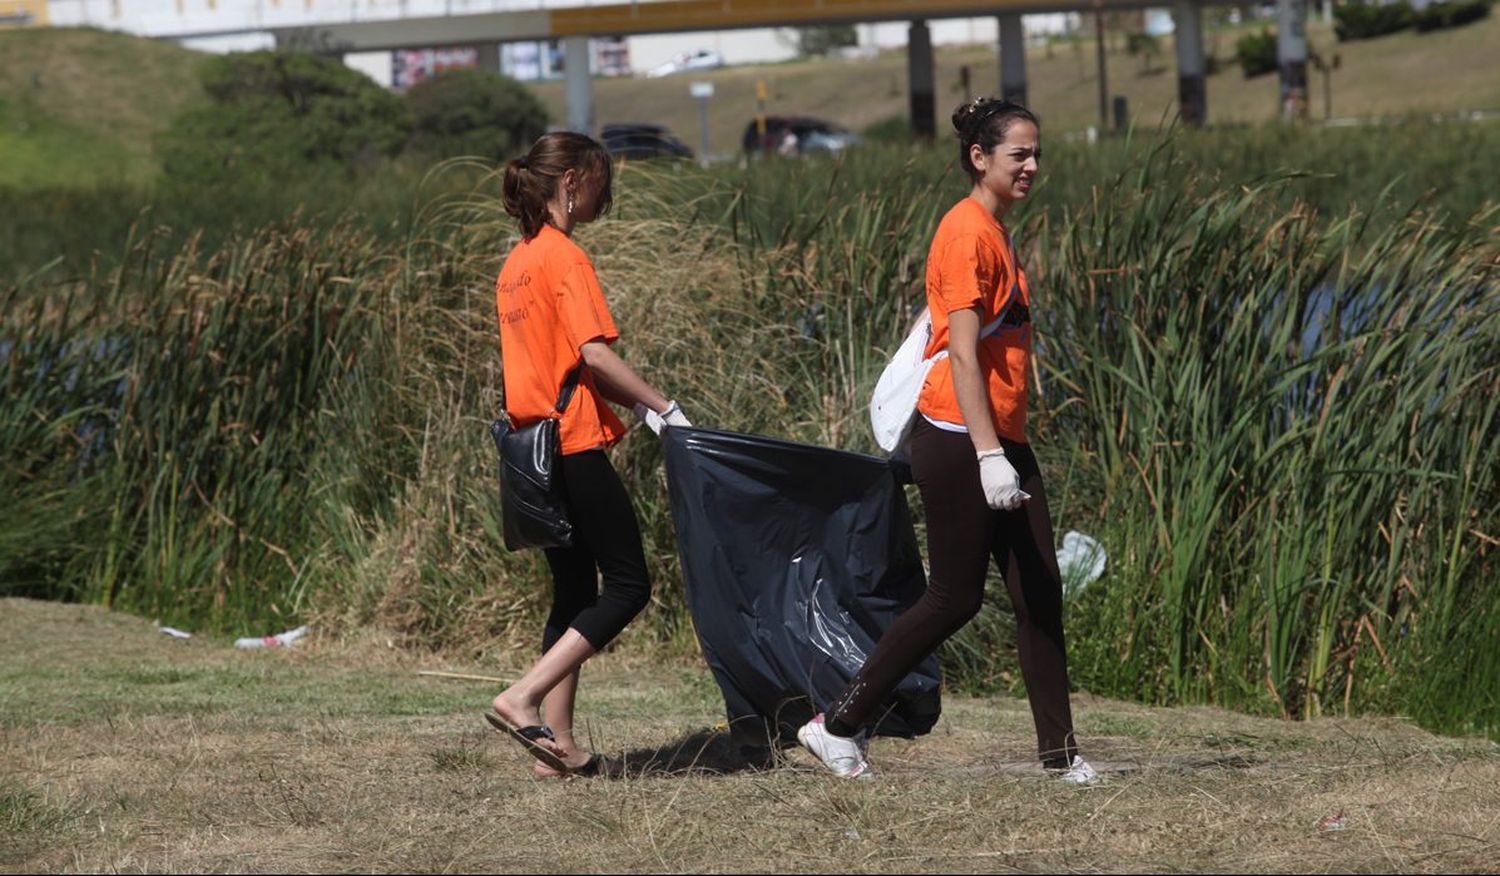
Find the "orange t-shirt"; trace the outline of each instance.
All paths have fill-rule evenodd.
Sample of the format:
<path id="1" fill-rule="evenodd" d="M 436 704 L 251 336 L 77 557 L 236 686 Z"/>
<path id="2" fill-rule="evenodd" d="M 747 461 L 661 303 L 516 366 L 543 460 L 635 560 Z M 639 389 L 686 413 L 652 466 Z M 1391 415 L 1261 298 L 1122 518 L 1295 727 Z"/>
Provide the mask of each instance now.
<path id="1" fill-rule="evenodd" d="M 976 307 L 980 314 L 981 332 L 1010 306 L 1009 315 L 997 332 L 979 340 L 979 360 L 998 436 L 1024 443 L 1028 393 L 1026 381 L 1032 342 L 1029 286 L 1004 227 L 977 201 L 970 197 L 956 204 L 941 220 L 929 251 L 925 281 L 934 334 L 924 354 L 929 358 L 949 345 L 949 313 Z M 933 364 L 919 397 L 918 411 L 941 428 L 968 431 L 956 397 L 950 359 L 944 358 Z"/>
<path id="2" fill-rule="evenodd" d="M 518 427 L 552 415 L 567 373 L 581 362 L 581 346 L 592 340 L 612 342 L 619 337 L 589 257 L 567 235 L 546 224 L 534 238 L 520 242 L 507 257 L 498 277 L 496 288 L 506 408 Z M 627 429 L 597 391 L 591 371 L 585 365 L 575 391 L 560 421 L 561 452 L 567 454 L 610 446 L 623 436 Z"/>

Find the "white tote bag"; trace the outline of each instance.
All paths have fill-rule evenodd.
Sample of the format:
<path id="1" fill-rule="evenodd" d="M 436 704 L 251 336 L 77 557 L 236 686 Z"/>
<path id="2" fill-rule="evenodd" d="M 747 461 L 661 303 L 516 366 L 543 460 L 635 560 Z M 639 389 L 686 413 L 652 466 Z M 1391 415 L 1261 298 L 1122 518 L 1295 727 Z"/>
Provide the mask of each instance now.
<path id="1" fill-rule="evenodd" d="M 932 336 L 932 323 L 929 310 L 924 308 L 915 325 L 889 362 L 878 380 L 871 399 L 870 408 L 871 425 L 878 445 L 885 451 L 894 455 L 902 451 L 915 421 L 917 404 L 928 374 L 934 364 L 948 356 L 947 349 L 940 350 L 929 359 L 923 356 Z M 982 328 L 979 336 L 981 340 L 998 332 L 1018 288 L 1012 288 L 1012 295 L 1000 316 Z"/>
<path id="2" fill-rule="evenodd" d="M 947 354 L 947 350 L 939 351 L 931 360 L 923 357 L 932 335 L 932 323 L 928 309 L 924 308 L 915 325 L 889 362 L 878 380 L 871 399 L 870 408 L 871 425 L 878 445 L 888 453 L 894 453 L 904 445 L 913 425 L 919 396 L 932 365 Z"/>

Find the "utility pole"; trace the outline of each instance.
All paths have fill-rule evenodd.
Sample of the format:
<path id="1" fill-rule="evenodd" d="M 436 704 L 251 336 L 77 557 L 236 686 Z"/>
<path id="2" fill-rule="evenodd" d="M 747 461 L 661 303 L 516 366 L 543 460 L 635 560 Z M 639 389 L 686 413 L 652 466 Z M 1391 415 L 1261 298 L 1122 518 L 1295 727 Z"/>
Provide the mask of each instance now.
<path id="1" fill-rule="evenodd" d="M 699 159 L 702 166 L 707 167 L 709 160 L 709 143 L 708 106 L 709 100 L 715 93 L 714 83 L 710 81 L 690 82 L 690 95 L 697 99 L 699 107 L 700 125 L 700 142 Z"/>
<path id="2" fill-rule="evenodd" d="M 1109 130 L 1108 112 L 1106 56 L 1104 38 L 1104 14 L 1101 0 L 1093 0 L 1095 12 L 1097 65 L 1098 71 L 1098 101 L 1100 125 L 1101 132 Z"/>
<path id="3" fill-rule="evenodd" d="M 1305 29 L 1307 0 L 1277 0 L 1278 20 L 1277 35 L 1281 90 L 1281 115 L 1284 121 L 1299 121 L 1307 118 L 1307 86 L 1308 44 Z"/>

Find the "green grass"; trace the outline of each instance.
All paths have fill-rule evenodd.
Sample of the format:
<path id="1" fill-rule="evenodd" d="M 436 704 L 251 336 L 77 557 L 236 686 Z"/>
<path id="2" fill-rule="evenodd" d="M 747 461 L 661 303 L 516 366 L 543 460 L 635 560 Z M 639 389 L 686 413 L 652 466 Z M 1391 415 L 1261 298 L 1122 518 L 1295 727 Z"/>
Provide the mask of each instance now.
<path id="1" fill-rule="evenodd" d="M 75 815 L 47 801 L 41 792 L 8 779 L 0 779 L 0 866 L 10 867 L 18 865 L 47 846 L 64 838 Z"/>
<path id="2" fill-rule="evenodd" d="M 50 117 L 33 106 L 19 105 L 0 99 L 0 153 L 5 156 L 0 184 L 15 184 L 30 187 L 63 187 L 75 185 L 78 180 L 99 177 L 122 178 L 131 175 L 130 160 L 106 139 L 90 136 L 83 130 Z"/>
<path id="3" fill-rule="evenodd" d="M 158 171 L 151 140 L 187 105 L 202 94 L 196 70 L 203 55 L 171 43 L 84 28 L 43 28 L 0 31 L 0 146 L 7 160 L 0 164 L 0 187 L 17 186 L 26 188 L 64 183 L 72 186 L 148 182 Z"/>

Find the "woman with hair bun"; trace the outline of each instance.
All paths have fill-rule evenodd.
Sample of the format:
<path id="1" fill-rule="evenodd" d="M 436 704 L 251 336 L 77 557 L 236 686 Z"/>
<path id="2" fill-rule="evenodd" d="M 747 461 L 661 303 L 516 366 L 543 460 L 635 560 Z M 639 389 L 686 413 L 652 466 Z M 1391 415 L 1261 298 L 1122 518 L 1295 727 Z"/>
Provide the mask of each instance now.
<path id="1" fill-rule="evenodd" d="M 575 701 L 581 665 L 615 637 L 649 603 L 650 583 L 637 520 L 630 498 L 605 453 L 627 430 L 605 401 L 631 408 L 658 436 L 664 427 L 691 425 L 679 407 L 641 378 L 610 346 L 619 337 L 590 259 L 571 237 L 574 227 L 602 216 L 611 206 L 612 163 L 603 146 L 583 134 L 556 131 L 539 138 L 525 155 L 507 164 L 503 186 L 505 211 L 519 221 L 522 238 L 508 254 L 496 283 L 506 409 L 518 428 L 553 415 L 564 383 L 577 370 L 576 387 L 560 418 L 561 470 L 574 535 L 572 547 L 545 550 L 554 585 L 554 602 L 543 633 L 542 656 L 519 680 L 495 697 L 485 719 L 521 743 L 538 761 L 536 775 L 550 777 L 598 772 L 600 759 L 579 748 L 573 735 Z"/>
<path id="2" fill-rule="evenodd" d="M 1072 724 L 1062 614 L 1062 593 L 1044 484 L 1025 432 L 1031 344 L 1030 286 L 1002 220 L 1011 207 L 1031 194 L 1041 153 L 1038 118 L 1022 104 L 984 97 L 958 107 L 952 117 L 959 144 L 959 165 L 971 182 L 970 193 L 943 216 L 929 250 L 925 284 L 933 331 L 925 356 L 949 353 L 932 366 L 920 395 L 909 445 L 913 473 L 926 513 L 930 574 L 926 593 L 887 630 L 841 696 L 797 732 L 799 741 L 840 777 L 868 775 L 868 734 L 899 681 L 979 612 L 990 559 L 1003 573 L 1016 616 L 1019 657 L 1034 720 L 1042 766 L 1068 783 L 1088 784 L 1098 777 L 1078 752 Z"/>

